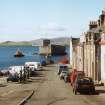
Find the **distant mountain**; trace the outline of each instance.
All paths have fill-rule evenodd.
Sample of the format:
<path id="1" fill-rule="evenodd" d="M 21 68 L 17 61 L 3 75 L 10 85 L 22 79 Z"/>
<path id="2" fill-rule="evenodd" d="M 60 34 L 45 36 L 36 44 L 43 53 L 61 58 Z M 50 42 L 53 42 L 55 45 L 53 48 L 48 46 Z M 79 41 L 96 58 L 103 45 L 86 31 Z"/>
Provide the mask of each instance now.
<path id="1" fill-rule="evenodd" d="M 69 45 L 70 42 L 70 38 L 68 37 L 61 37 L 57 38 L 49 39 L 51 40 L 51 44 L 64 45 Z M 32 43 L 37 46 L 40 46 L 41 44 L 43 39 L 36 39 L 38 40 L 33 40 Z"/>
<path id="2" fill-rule="evenodd" d="M 67 45 L 71 44 L 70 43 L 70 38 L 68 37 L 58 37 L 60 38 L 55 38 L 51 40 L 51 43 L 54 44 Z"/>
<path id="3" fill-rule="evenodd" d="M 18 42 L 10 41 L 4 41 L 6 42 L 2 42 L 1 41 L 0 46 L 19 46 L 32 45 L 32 42 L 30 41 L 22 41 Z"/>
<path id="4" fill-rule="evenodd" d="M 10 41 L 1 42 L 0 45 L 3 46 L 10 46 L 17 45 L 15 46 L 28 45 L 34 45 L 38 46 L 42 45 L 42 42 L 43 38 L 39 39 L 38 39 L 30 41 L 22 41 L 18 42 Z M 57 38 L 53 38 L 49 40 L 51 40 L 51 44 L 64 45 L 69 45 L 70 43 L 70 37 L 59 37 Z"/>

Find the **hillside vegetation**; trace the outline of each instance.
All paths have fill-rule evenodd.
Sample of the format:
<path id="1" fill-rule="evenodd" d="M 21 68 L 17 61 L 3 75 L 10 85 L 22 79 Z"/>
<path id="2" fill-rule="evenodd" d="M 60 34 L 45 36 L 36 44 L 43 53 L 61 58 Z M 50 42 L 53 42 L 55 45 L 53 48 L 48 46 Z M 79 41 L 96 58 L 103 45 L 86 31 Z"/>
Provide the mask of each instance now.
<path id="1" fill-rule="evenodd" d="M 27 41 L 16 42 L 10 41 L 4 41 L 6 42 L 2 42 L 1 41 L 0 46 L 28 46 L 32 45 L 32 43 Z"/>

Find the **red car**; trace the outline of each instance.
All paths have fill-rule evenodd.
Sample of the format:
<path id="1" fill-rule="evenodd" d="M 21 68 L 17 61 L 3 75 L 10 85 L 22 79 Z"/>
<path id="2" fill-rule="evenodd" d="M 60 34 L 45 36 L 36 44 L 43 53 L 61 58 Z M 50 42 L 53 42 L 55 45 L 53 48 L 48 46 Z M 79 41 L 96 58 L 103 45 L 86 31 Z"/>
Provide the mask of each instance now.
<path id="1" fill-rule="evenodd" d="M 71 85 L 72 86 L 75 81 L 77 76 L 84 76 L 84 72 L 82 71 L 77 71 L 75 68 L 72 72 L 70 77 Z"/>

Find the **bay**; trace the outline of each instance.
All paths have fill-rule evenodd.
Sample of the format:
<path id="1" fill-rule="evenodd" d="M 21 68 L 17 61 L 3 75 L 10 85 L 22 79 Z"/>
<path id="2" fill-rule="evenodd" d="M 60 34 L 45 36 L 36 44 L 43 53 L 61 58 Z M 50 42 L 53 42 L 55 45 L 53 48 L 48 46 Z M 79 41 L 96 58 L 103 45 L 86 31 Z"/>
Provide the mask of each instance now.
<path id="1" fill-rule="evenodd" d="M 33 55 L 33 53 L 38 53 L 39 49 L 38 47 L 34 46 L 0 46 L 0 70 L 8 68 L 10 66 L 20 65 L 24 65 L 25 62 L 37 61 L 40 62 L 43 60 L 45 60 L 45 57 L 37 54 Z M 18 49 L 20 49 L 25 55 L 25 56 L 20 58 L 16 58 L 13 56 L 17 50 Z M 57 62 L 55 63 L 59 62 L 60 59 L 63 59 L 61 58 L 65 56 L 52 56 L 51 59 L 55 62 Z M 66 56 L 69 56 L 69 47 L 67 47 L 67 51 L 68 55 Z"/>

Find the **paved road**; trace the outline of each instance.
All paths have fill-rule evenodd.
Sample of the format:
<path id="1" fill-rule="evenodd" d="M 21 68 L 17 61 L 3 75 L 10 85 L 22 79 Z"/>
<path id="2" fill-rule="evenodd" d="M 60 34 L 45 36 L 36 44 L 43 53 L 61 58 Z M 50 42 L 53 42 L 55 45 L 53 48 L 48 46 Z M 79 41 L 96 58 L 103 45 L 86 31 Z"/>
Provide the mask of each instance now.
<path id="1" fill-rule="evenodd" d="M 41 80 L 42 80 L 41 77 L 41 72 L 40 74 L 40 78 L 36 76 L 28 80 L 25 84 L 23 83 L 19 84 L 21 83 L 13 82 L 11 82 L 7 83 L 6 80 L 6 78 L 0 78 L 0 105 L 17 105 L 26 97 L 32 93 L 32 91 L 37 89 L 38 85 L 39 85 Z"/>
<path id="2" fill-rule="evenodd" d="M 43 75 L 37 78 L 38 81 L 36 82 L 40 81 L 38 85 L 36 86 L 35 84 L 36 90 L 35 88 L 35 93 L 32 97 L 26 104 L 27 105 L 105 105 L 105 90 L 100 90 L 100 89 L 99 87 L 97 91 L 101 92 L 100 93 L 99 95 L 74 95 L 72 91 L 72 88 L 69 83 L 64 83 L 64 81 L 59 79 L 59 75 L 58 77 L 56 70 L 57 68 L 54 66 L 48 66 L 50 67 L 46 67 L 44 71 L 42 71 L 42 73 Z"/>

